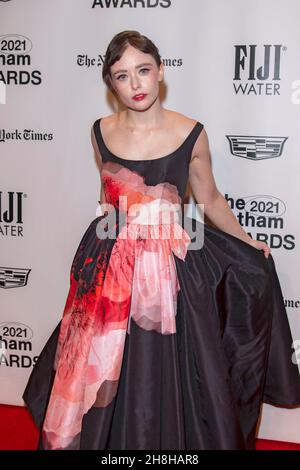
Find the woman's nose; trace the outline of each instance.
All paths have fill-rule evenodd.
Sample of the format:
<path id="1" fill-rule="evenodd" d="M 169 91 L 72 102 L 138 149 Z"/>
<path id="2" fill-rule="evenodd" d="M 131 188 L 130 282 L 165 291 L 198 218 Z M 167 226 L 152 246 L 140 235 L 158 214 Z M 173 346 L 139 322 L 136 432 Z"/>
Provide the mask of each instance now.
<path id="1" fill-rule="evenodd" d="M 135 89 L 139 87 L 140 86 L 140 82 L 138 77 L 137 76 L 133 76 L 132 78 L 131 76 L 131 84 L 133 89 Z"/>

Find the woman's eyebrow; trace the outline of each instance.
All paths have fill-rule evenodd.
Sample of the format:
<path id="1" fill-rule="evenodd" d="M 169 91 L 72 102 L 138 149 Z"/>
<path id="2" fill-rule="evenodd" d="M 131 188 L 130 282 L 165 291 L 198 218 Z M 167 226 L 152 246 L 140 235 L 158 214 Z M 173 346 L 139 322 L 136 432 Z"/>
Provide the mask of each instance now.
<path id="1" fill-rule="evenodd" d="M 150 63 L 144 63 L 140 64 L 135 67 L 136 69 L 142 66 L 152 66 L 152 64 Z M 125 69 L 121 69 L 123 70 L 119 70 L 113 73 L 113 76 L 117 74 L 118 73 L 123 72 L 127 72 L 127 70 Z"/>

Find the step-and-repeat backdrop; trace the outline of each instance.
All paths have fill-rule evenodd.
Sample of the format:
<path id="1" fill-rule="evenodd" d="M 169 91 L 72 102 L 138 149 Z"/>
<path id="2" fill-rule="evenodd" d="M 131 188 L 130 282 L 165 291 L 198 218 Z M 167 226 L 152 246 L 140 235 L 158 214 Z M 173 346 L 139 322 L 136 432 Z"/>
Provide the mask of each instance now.
<path id="1" fill-rule="evenodd" d="M 79 1 L 63 0 L 0 0 L 0 19 L 0 259 L 0 403 L 23 405 L 22 394 L 29 375 L 44 344 L 61 317 L 68 291 L 71 262 L 83 233 L 96 214 L 100 192 L 100 178 L 90 138 L 91 127 L 96 118 L 116 112 L 117 107 L 101 78 L 105 50 L 112 37 L 120 31 L 134 29 L 151 38 L 159 48 L 165 67 L 165 88 L 161 105 L 187 115 L 203 123 L 209 136 L 213 168 L 217 184 L 243 227 L 254 237 L 269 243 L 277 266 L 294 340 L 290 360 L 300 363 L 300 281 L 299 260 L 300 226 L 298 205 L 300 198 L 299 120 L 300 98 L 300 31 L 298 25 L 300 6 L 299 0 L 252 0 L 83 0 Z M 258 437 L 300 442 L 300 409 L 279 409 L 265 403 Z"/>

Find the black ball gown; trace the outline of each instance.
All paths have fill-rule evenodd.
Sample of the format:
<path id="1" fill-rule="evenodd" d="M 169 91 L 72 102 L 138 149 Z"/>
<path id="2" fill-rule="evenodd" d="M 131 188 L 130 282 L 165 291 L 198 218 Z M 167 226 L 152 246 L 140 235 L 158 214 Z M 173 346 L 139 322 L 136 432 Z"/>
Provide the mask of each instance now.
<path id="1" fill-rule="evenodd" d="M 94 122 L 94 132 L 102 158 L 101 174 L 107 202 L 114 208 L 95 218 L 86 229 L 75 254 L 70 273 L 70 287 L 62 318 L 43 349 L 28 381 L 23 397 L 40 431 L 39 449 L 201 450 L 224 449 L 253 449 L 262 402 L 283 407 L 300 406 L 300 382 L 298 366 L 292 362 L 292 336 L 272 255 L 267 260 L 262 251 L 233 236 L 190 217 L 168 219 L 145 223 L 145 213 L 132 210 L 137 203 L 149 209 L 151 214 L 172 214 L 172 207 L 182 205 L 188 179 L 188 169 L 193 146 L 203 127 L 198 121 L 180 147 L 170 154 L 153 160 L 127 160 L 111 153 L 104 142 L 100 126 L 101 118 Z M 198 247 L 196 234 L 202 233 L 202 242 Z"/>

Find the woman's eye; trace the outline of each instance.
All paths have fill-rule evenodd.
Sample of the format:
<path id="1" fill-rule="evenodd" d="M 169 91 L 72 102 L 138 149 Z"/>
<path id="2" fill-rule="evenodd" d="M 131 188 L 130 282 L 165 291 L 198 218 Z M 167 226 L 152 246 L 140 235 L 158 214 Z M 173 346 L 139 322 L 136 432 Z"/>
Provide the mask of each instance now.
<path id="1" fill-rule="evenodd" d="M 120 77 L 126 77 L 126 74 L 122 74 L 118 76 L 117 79 L 118 80 L 123 79 Z M 143 68 L 139 70 L 141 71 L 139 72 L 145 71 L 147 72 L 151 69 L 147 68 Z"/>

